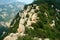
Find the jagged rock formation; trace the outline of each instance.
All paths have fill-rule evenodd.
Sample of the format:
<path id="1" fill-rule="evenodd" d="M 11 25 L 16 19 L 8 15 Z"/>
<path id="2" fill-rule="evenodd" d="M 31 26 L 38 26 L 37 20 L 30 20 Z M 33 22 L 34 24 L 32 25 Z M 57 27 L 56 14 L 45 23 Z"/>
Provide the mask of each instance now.
<path id="1" fill-rule="evenodd" d="M 56 9 L 54 8 L 54 5 L 49 5 L 49 3 L 47 3 L 41 0 L 38 0 L 34 2 L 31 4 L 25 6 L 24 10 L 22 12 L 18 13 L 18 16 L 16 16 L 16 18 L 12 21 L 11 27 L 10 27 L 10 32 L 9 32 L 9 35 L 5 37 L 4 40 L 12 40 L 13 39 L 13 40 L 40 40 L 42 38 L 42 39 L 47 38 L 49 40 L 48 38 L 50 38 L 50 40 L 59 40 L 60 37 L 60 31 L 59 31 L 59 28 L 56 27 L 60 27 L 58 26 L 58 22 L 57 22 L 59 19 L 56 19 L 59 18 L 56 15 L 59 14 L 58 10 L 56 11 Z M 20 14 L 20 13 L 22 13 Z M 56 39 L 56 38 L 58 38 Z M 56 18 L 57 17 L 57 18 Z"/>
<path id="2" fill-rule="evenodd" d="M 17 32 L 19 37 L 19 34 L 21 34 L 20 36 L 23 36 L 26 35 L 26 34 L 23 33 L 25 32 L 25 27 L 26 27 L 30 29 L 31 28 L 32 29 L 35 29 L 31 26 L 33 23 L 36 23 L 38 21 L 39 17 L 37 17 L 37 13 L 34 12 L 40 8 L 38 8 L 39 6 L 33 5 L 37 7 L 34 10 L 32 6 L 28 6 L 28 8 L 22 12 L 22 14 L 19 15 L 21 17 L 19 22 L 19 27 L 17 28 Z M 15 36 L 13 36 L 14 34 L 11 33 L 9 36 L 7 36 L 4 40 L 12 40 L 12 39 L 17 40 L 14 38 L 13 37 L 15 37 Z M 30 11 L 31 8 L 33 9 Z M 13 36 L 12 38 L 11 38 L 11 36 Z M 30 12 L 28 12 L 29 10 Z M 11 39 L 9 39 L 10 37 Z"/>

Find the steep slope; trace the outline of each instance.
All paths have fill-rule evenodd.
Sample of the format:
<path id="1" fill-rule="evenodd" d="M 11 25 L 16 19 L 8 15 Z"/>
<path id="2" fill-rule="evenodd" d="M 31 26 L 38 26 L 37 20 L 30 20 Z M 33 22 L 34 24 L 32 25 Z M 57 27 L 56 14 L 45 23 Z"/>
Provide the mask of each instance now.
<path id="1" fill-rule="evenodd" d="M 16 40 L 40 40 L 40 39 L 44 40 L 44 38 L 48 38 L 48 40 L 50 39 L 51 40 L 59 40 L 60 36 L 60 31 L 59 30 L 60 28 L 59 27 L 60 21 L 59 20 L 60 16 L 58 15 L 59 13 L 59 11 L 55 9 L 55 7 L 51 5 L 48 5 L 50 4 L 45 1 L 41 0 L 36 0 L 38 1 L 35 1 L 31 4 L 25 6 L 24 10 L 18 13 L 18 17 L 17 15 L 16 18 L 12 21 L 11 26 L 9 29 L 10 29 L 8 34 L 10 34 L 3 39 L 6 40 L 13 40 L 11 39 Z M 21 13 L 21 14 L 20 15 L 20 13 Z"/>

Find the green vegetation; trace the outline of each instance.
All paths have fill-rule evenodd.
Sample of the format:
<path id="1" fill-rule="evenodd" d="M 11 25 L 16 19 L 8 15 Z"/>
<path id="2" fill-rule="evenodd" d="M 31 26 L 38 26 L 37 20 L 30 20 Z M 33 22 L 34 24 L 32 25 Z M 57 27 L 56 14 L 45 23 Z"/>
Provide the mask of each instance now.
<path id="1" fill-rule="evenodd" d="M 59 15 L 57 15 L 57 11 L 55 10 L 55 7 L 51 7 L 51 5 L 48 4 L 52 4 L 45 1 L 43 0 L 38 0 L 32 3 L 32 4 L 30 4 L 30 5 L 37 4 L 39 6 L 39 11 L 36 11 L 37 14 L 38 14 L 39 20 L 38 22 L 31 25 L 32 26 L 34 27 L 34 30 L 33 29 L 28 29 L 27 27 L 25 33 L 29 35 L 27 38 L 24 37 L 24 38 L 22 37 L 23 39 L 20 40 L 23 40 L 24 39 L 24 40 L 29 40 L 27 38 L 31 36 L 33 39 L 34 37 L 38 37 L 38 38 L 50 38 L 51 40 L 56 40 L 56 38 L 58 38 L 58 40 L 59 40 L 60 37 L 60 16 Z M 49 24 L 52 24 L 52 20 L 54 20 L 55 21 L 55 26 L 52 27 Z M 58 20 L 55 18 L 58 17 Z M 47 14 L 47 16 L 44 13 L 46 13 Z M 31 40 L 34 40 L 30 38 Z M 20 39 L 20 38 L 17 38 Z M 28 6 L 29 6 L 29 5 Z M 48 17 L 47 17 L 48 16 Z M 24 38 L 25 38 L 25 39 Z"/>
<path id="2" fill-rule="evenodd" d="M 33 8 L 33 4 L 37 4 L 35 5 L 39 6 L 39 10 L 36 10 L 35 13 L 37 13 L 39 18 L 38 22 L 37 23 L 33 23 L 31 26 L 35 28 L 33 29 L 24 28 L 27 29 L 25 30 L 25 34 L 29 34 L 26 36 L 20 37 L 19 36 L 17 40 L 38 40 L 33 38 L 35 37 L 44 39 L 45 38 L 50 38 L 50 40 L 59 40 L 60 36 L 60 12 L 57 12 L 55 9 L 55 7 L 51 7 L 52 2 L 51 2 L 47 0 L 48 1 L 40 0 L 36 0 L 38 1 L 34 1 L 32 4 L 26 5 L 24 9 L 27 9 L 27 5 L 28 6 L 32 5 Z M 11 32 L 16 33 L 17 31 L 17 30 L 19 23 L 20 18 L 18 14 L 20 13 L 18 13 L 16 17 L 15 18 L 14 20 L 13 18 L 13 20 L 11 24 L 12 25 L 14 26 L 9 28 L 9 33 L 13 33 Z M 55 25 L 53 26 L 49 25 L 53 23 L 52 21 L 54 20 L 55 21 Z M 27 19 L 29 17 L 27 14 Z M 16 22 L 14 23 L 15 19 L 16 20 Z M 18 17 L 18 21 L 17 19 Z M 46 14 L 45 15 L 45 13 L 46 13 Z M 56 19 L 56 17 L 57 17 L 57 18 Z M 26 25 L 26 24 L 25 23 L 25 25 Z"/>

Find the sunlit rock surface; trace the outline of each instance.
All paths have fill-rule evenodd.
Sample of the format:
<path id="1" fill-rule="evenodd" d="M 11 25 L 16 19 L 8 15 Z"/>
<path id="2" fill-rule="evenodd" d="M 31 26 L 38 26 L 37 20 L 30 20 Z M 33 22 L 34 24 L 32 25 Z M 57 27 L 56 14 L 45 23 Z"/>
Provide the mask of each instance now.
<path id="1" fill-rule="evenodd" d="M 13 39 L 13 40 L 16 40 L 19 36 L 25 36 L 26 34 L 24 33 L 25 32 L 25 27 L 29 28 L 29 29 L 31 28 L 31 29 L 35 29 L 31 26 L 32 25 L 32 23 L 36 23 L 37 22 L 37 19 L 38 17 L 37 17 L 37 13 L 35 13 L 35 10 L 32 9 L 31 11 L 28 13 L 29 10 L 27 11 L 27 10 L 25 10 L 22 12 L 21 16 L 20 16 L 21 18 L 20 18 L 19 25 L 17 29 L 17 32 L 19 34 L 19 36 L 17 36 L 17 38 L 15 38 L 15 36 L 14 37 L 11 37 L 8 35 L 8 36 L 6 36 L 6 38 L 4 38 L 4 40 L 12 40 Z M 27 22 L 27 24 L 24 23 Z M 12 35 L 14 35 L 13 33 Z M 37 9 L 36 9 L 37 10 Z M 25 15 L 24 15 L 25 14 Z M 31 14 L 32 14 L 32 15 Z M 31 15 L 31 16 L 30 16 Z M 28 17 L 29 16 L 29 17 Z M 25 25 L 24 24 L 25 24 Z M 15 34 L 16 34 L 16 33 Z"/>
<path id="2" fill-rule="evenodd" d="M 59 11 L 56 7 L 54 9 L 54 5 L 51 4 L 50 6 L 48 3 L 41 0 L 35 0 L 37 1 L 29 5 L 26 5 L 23 10 L 23 11 L 18 12 L 16 16 L 11 23 L 9 30 L 9 31 L 8 35 L 3 39 L 6 40 L 13 40 L 11 39 L 15 40 L 59 40 L 60 36 L 60 23 L 59 19 L 60 21 L 59 17 L 60 18 L 59 14 L 60 16 Z M 4 31 L 3 34 L 5 33 Z M 20 15 L 20 13 L 21 13 L 21 14 Z M 17 33 L 17 34 L 16 35 L 16 33 Z M 15 37 L 14 38 L 14 36 L 15 36 Z M 51 38 L 52 39 L 50 39 L 50 38 Z M 57 38 L 58 39 L 56 39 L 56 38 Z"/>

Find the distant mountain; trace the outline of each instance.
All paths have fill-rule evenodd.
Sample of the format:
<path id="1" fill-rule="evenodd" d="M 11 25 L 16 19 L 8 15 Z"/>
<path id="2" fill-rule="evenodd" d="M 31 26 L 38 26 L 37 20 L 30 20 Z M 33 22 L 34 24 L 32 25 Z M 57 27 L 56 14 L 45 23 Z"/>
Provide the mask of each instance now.
<path id="1" fill-rule="evenodd" d="M 17 13 L 23 9 L 25 4 L 21 2 L 15 2 L 8 4 L 0 5 L 0 22 L 5 22 L 3 23 L 8 22 L 9 22 L 14 18 Z"/>
<path id="2" fill-rule="evenodd" d="M 0 5 L 5 4 L 14 3 L 12 2 L 17 2 L 17 0 L 0 0 Z"/>
<path id="3" fill-rule="evenodd" d="M 3 35 L 2 36 L 3 32 L 7 32 L 8 31 L 8 27 L 6 26 L 9 26 L 11 21 L 15 18 L 16 14 L 23 9 L 25 4 L 20 2 L 15 2 L 8 4 L 0 5 L 0 40 L 1 38 Z"/>

